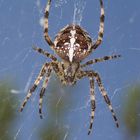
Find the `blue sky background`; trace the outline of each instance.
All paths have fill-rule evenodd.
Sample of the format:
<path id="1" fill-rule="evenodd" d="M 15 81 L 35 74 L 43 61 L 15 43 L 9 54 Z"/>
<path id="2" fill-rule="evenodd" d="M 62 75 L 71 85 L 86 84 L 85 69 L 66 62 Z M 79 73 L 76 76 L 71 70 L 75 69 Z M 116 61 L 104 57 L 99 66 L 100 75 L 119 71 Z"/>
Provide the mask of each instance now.
<path id="1" fill-rule="evenodd" d="M 139 27 L 140 23 L 140 1 L 125 0 L 107 1 L 104 0 L 105 10 L 105 33 L 102 45 L 85 60 L 115 54 L 121 54 L 123 58 L 104 63 L 100 63 L 90 67 L 90 68 L 99 72 L 103 81 L 105 87 L 112 102 L 117 115 L 120 120 L 120 127 L 118 130 L 115 126 L 112 117 L 97 88 L 96 92 L 97 106 L 95 119 L 93 127 L 94 131 L 89 137 L 87 134 L 90 110 L 89 97 L 89 84 L 88 79 L 81 80 L 76 86 L 71 89 L 72 91 L 73 105 L 71 110 L 67 107 L 69 116 L 65 117 L 68 122 L 64 124 L 69 127 L 68 132 L 73 140 L 82 140 L 80 139 L 89 140 L 102 140 L 100 139 L 109 140 L 120 140 L 124 139 L 126 129 L 121 120 L 120 110 L 121 110 L 123 101 L 121 97 L 126 96 L 125 90 L 133 84 L 140 82 L 140 66 L 139 62 L 140 58 L 140 31 Z M 16 83 L 18 85 L 18 89 L 13 89 L 19 91 L 16 97 L 19 97 L 19 105 L 26 94 L 27 88 L 31 85 L 44 62 L 49 60 L 36 53 L 32 50 L 33 43 L 34 44 L 54 54 L 45 41 L 43 37 L 43 29 L 40 24 L 40 20 L 43 16 L 43 12 L 47 1 L 43 0 L 0 0 L 0 79 L 11 77 Z M 85 3 L 84 10 L 81 14 L 82 18 L 81 26 L 85 28 L 93 38 L 93 39 L 97 37 L 99 22 L 100 9 L 98 0 L 88 0 L 84 2 L 83 0 L 53 0 L 49 20 L 49 32 L 52 38 L 54 38 L 58 31 L 66 25 L 73 22 L 74 3 L 79 2 L 82 4 Z M 16 127 L 13 131 L 13 138 L 20 139 L 20 136 L 23 140 L 27 139 L 37 139 L 37 131 L 40 125 L 45 121 L 50 121 L 46 119 L 41 121 L 38 116 L 37 96 L 35 96 L 28 106 L 24 113 L 19 114 Z M 46 107 L 49 103 L 45 103 L 44 111 L 46 111 Z M 14 108 L 17 109 L 18 105 Z"/>

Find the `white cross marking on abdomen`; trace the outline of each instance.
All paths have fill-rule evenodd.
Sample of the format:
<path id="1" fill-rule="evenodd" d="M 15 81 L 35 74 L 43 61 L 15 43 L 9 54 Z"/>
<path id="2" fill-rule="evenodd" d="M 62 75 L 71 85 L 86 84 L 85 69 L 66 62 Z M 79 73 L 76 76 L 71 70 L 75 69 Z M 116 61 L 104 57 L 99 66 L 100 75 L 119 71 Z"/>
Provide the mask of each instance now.
<path id="1" fill-rule="evenodd" d="M 75 30 L 71 30 L 70 32 L 71 34 L 70 39 L 70 43 L 69 56 L 69 61 L 72 62 L 74 54 L 74 51 L 75 47 L 74 49 L 75 39 L 76 41 L 75 37 L 76 31 Z"/>

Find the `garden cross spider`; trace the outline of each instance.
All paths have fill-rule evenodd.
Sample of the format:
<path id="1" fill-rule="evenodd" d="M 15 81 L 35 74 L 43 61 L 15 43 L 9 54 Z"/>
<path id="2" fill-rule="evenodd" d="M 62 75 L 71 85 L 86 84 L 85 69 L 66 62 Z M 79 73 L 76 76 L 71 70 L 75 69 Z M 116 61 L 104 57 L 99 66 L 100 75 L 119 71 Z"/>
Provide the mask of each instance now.
<path id="1" fill-rule="evenodd" d="M 48 21 L 49 13 L 51 2 L 51 0 L 48 0 L 48 2 L 45 9 L 44 20 L 44 37 L 46 41 L 49 45 L 56 53 L 62 60 L 61 62 L 58 61 L 56 57 L 49 53 L 37 47 L 33 47 L 34 50 L 38 52 L 51 59 L 52 61 L 44 64 L 38 76 L 33 85 L 30 89 L 20 109 L 21 113 L 22 112 L 24 107 L 31 96 L 32 94 L 36 89 L 43 77 L 44 77 L 44 81 L 40 92 L 39 105 L 39 110 L 40 118 L 42 118 L 42 104 L 43 96 L 44 94 L 52 71 L 54 71 L 59 78 L 63 85 L 72 85 L 76 84 L 77 80 L 82 79 L 80 78 L 88 77 L 90 82 L 90 89 L 91 111 L 91 117 L 88 135 L 90 134 L 92 127 L 94 118 L 95 104 L 94 82 L 94 79 L 97 83 L 100 91 L 111 112 L 117 127 L 119 127 L 118 121 L 117 119 L 106 91 L 103 85 L 100 77 L 98 73 L 92 70 L 89 70 L 85 71 L 82 69 L 88 65 L 89 65 L 104 61 L 118 58 L 121 55 L 106 56 L 88 61 L 86 63 L 82 64 L 81 63 L 84 58 L 85 58 L 99 46 L 102 42 L 104 31 L 104 12 L 103 1 L 99 0 L 101 9 L 100 18 L 99 30 L 97 39 L 96 41 L 92 41 L 92 40 L 88 33 L 82 28 L 78 25 L 73 24 L 65 26 L 56 36 L 54 42 L 51 39 L 48 33 Z"/>

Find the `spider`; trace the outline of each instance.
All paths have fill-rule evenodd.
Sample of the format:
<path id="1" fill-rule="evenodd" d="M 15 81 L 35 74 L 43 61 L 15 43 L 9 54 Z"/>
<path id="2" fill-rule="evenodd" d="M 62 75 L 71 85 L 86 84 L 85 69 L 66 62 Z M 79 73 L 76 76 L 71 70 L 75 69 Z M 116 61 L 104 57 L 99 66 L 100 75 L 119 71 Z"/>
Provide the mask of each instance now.
<path id="1" fill-rule="evenodd" d="M 51 2 L 51 0 L 48 0 L 48 2 L 45 9 L 44 20 L 44 37 L 46 41 L 51 48 L 60 57 L 62 61 L 58 61 L 58 59 L 53 55 L 42 49 L 37 47 L 33 47 L 33 49 L 39 53 L 44 55 L 52 60 L 51 62 L 47 62 L 43 65 L 41 70 L 32 87 L 30 88 L 28 93 L 21 106 L 20 111 L 22 112 L 27 102 L 33 93 L 36 89 L 43 77 L 44 79 L 43 83 L 39 96 L 40 96 L 39 101 L 39 110 L 40 118 L 43 118 L 42 113 L 42 106 L 43 96 L 45 92 L 51 74 L 53 70 L 59 78 L 63 85 L 72 85 L 76 84 L 77 80 L 79 80 L 85 77 L 88 77 L 90 82 L 90 92 L 91 110 L 90 123 L 88 132 L 88 136 L 90 134 L 92 129 L 94 117 L 95 107 L 96 109 L 95 100 L 94 85 L 94 81 L 96 81 L 98 85 L 100 91 L 108 107 L 112 114 L 114 120 L 117 127 L 119 127 L 118 121 L 106 91 L 102 83 L 99 73 L 94 71 L 95 70 L 83 70 L 86 66 L 100 62 L 102 62 L 108 60 L 115 59 L 120 57 L 120 55 L 105 56 L 101 58 L 90 60 L 85 63 L 81 64 L 82 61 L 97 48 L 102 43 L 104 32 L 104 24 L 105 14 L 102 0 L 99 0 L 100 4 L 100 21 L 98 35 L 97 39 L 93 42 L 92 40 L 88 33 L 81 27 L 79 25 L 73 24 L 68 25 L 62 29 L 60 31 L 56 36 L 54 40 L 55 41 L 52 41 L 48 33 L 48 21 L 49 13 Z"/>

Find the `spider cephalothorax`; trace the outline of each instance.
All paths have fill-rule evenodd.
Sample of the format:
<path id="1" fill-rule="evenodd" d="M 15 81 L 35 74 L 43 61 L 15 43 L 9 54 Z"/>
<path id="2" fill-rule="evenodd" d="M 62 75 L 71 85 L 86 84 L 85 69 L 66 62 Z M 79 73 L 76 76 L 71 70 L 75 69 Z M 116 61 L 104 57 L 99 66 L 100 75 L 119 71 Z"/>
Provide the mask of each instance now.
<path id="1" fill-rule="evenodd" d="M 91 49 L 92 44 L 92 40 L 86 31 L 82 29 L 79 25 L 76 25 L 72 24 L 67 26 L 60 31 L 56 37 L 54 42 L 55 46 L 55 48 L 54 48 L 56 52 L 61 58 L 71 62 L 79 62 L 85 58 L 89 54 L 89 50 Z"/>
<path id="2" fill-rule="evenodd" d="M 44 80 L 39 96 L 40 96 L 39 101 L 39 110 L 40 118 L 42 118 L 42 104 L 43 96 L 45 92 L 51 74 L 53 70 L 59 78 L 62 83 L 63 84 L 68 85 L 72 85 L 76 83 L 78 79 L 79 80 L 85 77 L 88 77 L 90 82 L 90 89 L 91 111 L 91 116 L 90 125 L 89 129 L 88 134 L 90 134 L 92 128 L 94 117 L 94 113 L 96 106 L 95 100 L 94 85 L 94 81 L 96 81 L 99 87 L 99 89 L 112 114 L 112 115 L 117 127 L 119 126 L 116 116 L 106 91 L 103 85 L 99 74 L 93 70 L 86 70 L 82 69 L 88 65 L 89 65 L 108 60 L 114 59 L 120 57 L 120 55 L 105 56 L 101 58 L 90 60 L 83 64 L 81 64 L 82 60 L 85 58 L 102 43 L 103 36 L 104 32 L 104 11 L 103 4 L 102 0 L 99 0 L 101 8 L 100 21 L 98 36 L 94 43 L 88 33 L 82 28 L 78 25 L 72 24 L 67 26 L 61 30 L 60 31 L 56 36 L 54 42 L 51 39 L 48 33 L 48 21 L 49 13 L 51 2 L 51 0 L 48 0 L 48 2 L 45 10 L 44 21 L 44 37 L 48 44 L 58 55 L 62 60 L 63 61 L 58 61 L 57 57 L 41 49 L 42 48 L 33 47 L 36 51 L 51 59 L 52 60 L 51 62 L 47 62 L 43 65 L 41 70 L 32 87 L 30 88 L 28 93 L 20 109 L 20 111 L 22 111 L 28 100 L 36 89 L 42 79 L 44 78 Z"/>
<path id="3" fill-rule="evenodd" d="M 55 72 L 59 78 L 62 83 L 62 84 L 67 85 L 74 85 L 76 83 L 77 79 L 77 77 L 76 77 L 78 73 L 80 70 L 80 64 L 78 63 L 71 63 L 67 61 L 63 60 L 63 62 L 58 62 L 57 64 L 52 62 L 52 65 Z"/>

